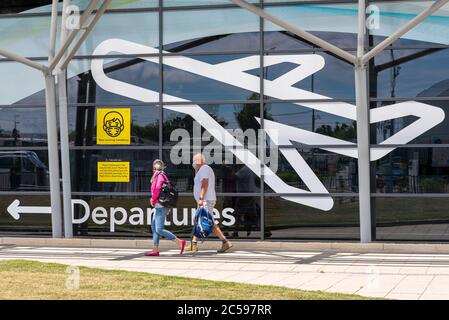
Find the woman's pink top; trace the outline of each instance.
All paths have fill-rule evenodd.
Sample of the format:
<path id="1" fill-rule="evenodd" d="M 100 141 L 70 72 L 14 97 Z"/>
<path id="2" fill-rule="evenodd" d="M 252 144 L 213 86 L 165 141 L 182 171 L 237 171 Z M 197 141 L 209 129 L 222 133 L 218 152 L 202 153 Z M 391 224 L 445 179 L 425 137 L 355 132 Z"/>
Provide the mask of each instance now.
<path id="1" fill-rule="evenodd" d="M 162 185 L 166 182 L 168 181 L 168 179 L 164 172 L 159 172 L 154 178 L 152 182 L 151 189 L 151 195 L 152 203 L 157 205 L 160 194 Z"/>

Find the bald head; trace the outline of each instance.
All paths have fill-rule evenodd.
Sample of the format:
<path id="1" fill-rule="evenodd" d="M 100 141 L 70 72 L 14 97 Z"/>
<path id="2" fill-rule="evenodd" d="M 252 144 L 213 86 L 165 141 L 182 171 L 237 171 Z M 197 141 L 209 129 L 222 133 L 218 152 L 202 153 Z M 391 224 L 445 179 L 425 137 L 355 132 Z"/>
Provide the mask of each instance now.
<path id="1" fill-rule="evenodd" d="M 195 163 L 202 164 L 200 165 L 205 164 L 206 160 L 205 161 L 205 157 L 202 153 L 198 153 L 193 156 L 193 162 Z"/>
<path id="2" fill-rule="evenodd" d="M 194 155 L 192 161 L 192 165 L 197 172 L 201 167 L 201 166 L 205 164 L 206 162 L 204 155 L 202 153 L 198 153 Z"/>

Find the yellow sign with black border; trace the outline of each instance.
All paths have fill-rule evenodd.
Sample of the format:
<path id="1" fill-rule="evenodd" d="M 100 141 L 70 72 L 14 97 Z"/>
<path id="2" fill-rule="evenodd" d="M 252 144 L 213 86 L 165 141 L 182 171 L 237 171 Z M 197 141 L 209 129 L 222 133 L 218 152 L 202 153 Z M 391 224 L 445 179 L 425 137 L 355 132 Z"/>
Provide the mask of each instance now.
<path id="1" fill-rule="evenodd" d="M 108 161 L 100 162 L 99 160 L 97 167 L 97 182 L 121 182 L 130 183 L 130 162 L 118 161 Z"/>
<path id="2" fill-rule="evenodd" d="M 97 145 L 125 145 L 131 143 L 131 108 L 117 108 L 113 109 L 109 108 L 97 108 Z"/>

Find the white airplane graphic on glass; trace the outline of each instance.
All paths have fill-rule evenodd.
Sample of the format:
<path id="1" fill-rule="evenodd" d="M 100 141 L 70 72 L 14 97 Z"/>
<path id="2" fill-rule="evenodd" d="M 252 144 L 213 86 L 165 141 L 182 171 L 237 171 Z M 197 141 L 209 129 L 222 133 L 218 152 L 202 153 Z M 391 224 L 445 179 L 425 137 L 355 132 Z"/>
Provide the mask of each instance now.
<path id="1" fill-rule="evenodd" d="M 209 114 L 197 104 L 174 105 L 164 105 L 164 108 L 189 115 L 203 127 L 230 152 L 243 162 L 259 177 L 264 174 L 265 183 L 275 192 L 281 194 L 284 199 L 325 211 L 332 209 L 334 202 L 328 191 L 296 149 L 287 147 L 294 141 L 308 145 L 325 145 L 321 149 L 354 158 L 358 158 L 357 144 L 264 119 L 264 129 L 293 168 L 309 190 L 305 190 L 288 185 L 258 158 L 215 121 Z M 407 116 L 414 116 L 418 119 L 379 144 L 385 147 L 371 149 L 371 161 L 376 161 L 394 150 L 394 145 L 406 144 L 443 121 L 446 113 L 440 108 L 414 101 L 407 101 L 370 110 L 370 122 L 374 123 Z M 269 66 L 287 62 L 299 65 L 296 68 L 273 80 L 263 80 L 265 95 L 282 100 L 303 100 L 332 99 L 326 96 L 293 87 L 294 84 L 321 70 L 326 65 L 322 56 L 315 54 L 302 54 L 300 55 L 277 55 L 264 57 L 264 65 Z M 207 63 L 183 56 L 163 58 L 163 64 L 254 92 L 260 92 L 260 78 L 245 72 L 260 67 L 260 56 L 252 56 L 216 64 Z M 93 59 L 91 66 L 92 74 L 97 84 L 106 91 L 144 102 L 159 101 L 159 92 L 154 91 L 110 78 L 104 72 L 104 59 Z M 119 39 L 110 39 L 101 43 L 94 51 L 94 55 L 105 55 L 113 53 L 134 54 L 158 54 L 158 49 Z M 347 102 L 303 102 L 295 104 L 356 121 L 356 106 Z M 163 102 L 191 102 L 184 99 L 163 93 Z M 159 64 L 159 58 L 142 56 L 141 59 Z"/>

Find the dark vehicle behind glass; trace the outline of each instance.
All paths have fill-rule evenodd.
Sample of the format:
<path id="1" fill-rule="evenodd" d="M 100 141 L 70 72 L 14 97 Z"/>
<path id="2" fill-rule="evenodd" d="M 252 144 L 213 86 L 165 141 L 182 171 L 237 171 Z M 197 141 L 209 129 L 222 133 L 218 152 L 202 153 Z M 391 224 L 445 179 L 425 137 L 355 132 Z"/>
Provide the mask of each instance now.
<path id="1" fill-rule="evenodd" d="M 35 152 L 31 151 L 5 151 L 0 153 L 0 191 L 8 191 L 13 190 L 24 191 L 31 190 L 35 191 L 40 190 L 49 190 L 49 178 L 48 168 L 39 158 Z"/>

